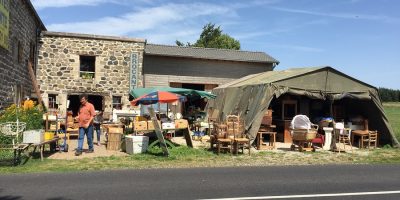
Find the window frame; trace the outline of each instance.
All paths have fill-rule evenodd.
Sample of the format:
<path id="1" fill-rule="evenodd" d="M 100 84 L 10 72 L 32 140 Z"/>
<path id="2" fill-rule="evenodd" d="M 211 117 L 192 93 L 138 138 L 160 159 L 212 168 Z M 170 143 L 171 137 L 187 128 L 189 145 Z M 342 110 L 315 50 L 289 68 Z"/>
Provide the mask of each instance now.
<path id="1" fill-rule="evenodd" d="M 57 98 L 57 94 L 48 94 L 48 109 L 58 109 Z M 51 100 L 51 98 L 54 98 L 54 100 Z"/>
<path id="2" fill-rule="evenodd" d="M 79 55 L 79 77 L 81 77 L 83 79 L 93 79 L 95 78 L 96 64 L 96 56 L 86 55 Z M 83 66 L 82 60 L 83 61 L 84 59 L 86 63 L 85 64 L 89 63 L 87 67 L 88 67 L 88 69 L 82 70 Z M 94 60 L 91 60 L 92 59 Z"/>
<path id="3" fill-rule="evenodd" d="M 122 108 L 122 96 L 112 96 L 112 108 L 115 109 L 121 110 Z M 115 103 L 114 99 L 119 99 L 119 102 L 117 103 Z M 119 108 L 117 107 L 119 104 Z"/>

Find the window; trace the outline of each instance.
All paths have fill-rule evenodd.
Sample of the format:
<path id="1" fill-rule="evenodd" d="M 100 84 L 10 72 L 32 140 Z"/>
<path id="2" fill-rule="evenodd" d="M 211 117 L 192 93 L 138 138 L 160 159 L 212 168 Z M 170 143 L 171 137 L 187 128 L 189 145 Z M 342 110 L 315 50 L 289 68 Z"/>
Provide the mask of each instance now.
<path id="1" fill-rule="evenodd" d="M 32 41 L 30 44 L 30 50 L 29 61 L 31 64 L 32 69 L 35 75 L 36 75 L 36 70 L 35 55 L 36 47 L 34 43 Z"/>
<path id="2" fill-rule="evenodd" d="M 22 63 L 23 57 L 23 47 L 21 42 L 19 40 L 18 42 L 18 55 L 17 53 L 18 57 L 18 63 Z"/>
<path id="3" fill-rule="evenodd" d="M 95 74 L 95 56 L 82 56 L 81 54 L 80 59 L 80 77 L 82 77 L 84 79 L 93 79 Z"/>
<path id="4" fill-rule="evenodd" d="M 58 107 L 57 101 L 56 100 L 56 96 L 58 95 L 54 94 L 48 94 L 48 108 L 51 109 L 57 109 Z"/>
<path id="5" fill-rule="evenodd" d="M 112 103 L 113 108 L 116 109 L 122 109 L 122 100 L 121 96 L 113 96 Z"/>
<path id="6" fill-rule="evenodd" d="M 282 118 L 283 120 L 287 120 L 292 119 L 296 114 L 297 116 L 297 101 L 295 100 L 283 100 L 282 103 Z"/>

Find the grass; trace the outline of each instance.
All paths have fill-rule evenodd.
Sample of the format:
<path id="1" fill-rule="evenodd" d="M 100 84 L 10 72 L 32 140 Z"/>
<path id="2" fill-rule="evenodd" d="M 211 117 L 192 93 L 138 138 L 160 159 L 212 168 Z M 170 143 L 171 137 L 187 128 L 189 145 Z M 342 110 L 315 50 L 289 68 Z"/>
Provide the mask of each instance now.
<path id="1" fill-rule="evenodd" d="M 389 102 L 391 103 L 386 103 L 382 104 L 384 105 L 385 112 L 393 129 L 397 139 L 400 141 L 400 102 Z"/>
<path id="2" fill-rule="evenodd" d="M 291 165 L 307 165 L 346 164 L 390 163 L 400 163 L 400 149 L 386 148 L 378 149 L 369 151 L 367 150 L 354 151 L 353 153 L 347 153 L 317 152 L 313 153 L 309 152 L 302 153 L 298 152 L 265 152 L 255 153 L 250 156 L 246 155 L 232 156 L 228 154 L 217 155 L 203 149 L 193 149 L 181 146 L 170 150 L 171 157 L 166 157 L 160 156 L 161 152 L 159 148 L 150 149 L 149 153 L 132 155 L 120 157 L 111 156 L 113 157 L 90 158 L 71 160 L 64 160 L 46 159 L 42 162 L 38 159 L 31 159 L 26 164 L 12 167 L 10 162 L 7 166 L 0 164 L 0 174 L 19 173 L 56 172 L 67 172 L 97 170 L 130 169 L 172 168 L 214 167 L 254 166 Z"/>
<path id="3" fill-rule="evenodd" d="M 170 157 L 163 157 L 161 149 L 157 147 L 152 148 L 145 154 L 139 154 L 120 157 L 111 157 L 89 158 L 73 160 L 64 160 L 46 159 L 41 163 L 40 158 L 30 159 L 25 164 L 14 167 L 11 166 L 12 152 L 0 151 L 0 170 L 0 174 L 19 173 L 60 172 L 99 170 L 128 169 L 172 168 L 214 167 L 253 166 L 292 165 L 310 165 L 341 164 L 360 164 L 383 163 L 400 163 L 400 149 L 388 148 L 383 148 L 369 151 L 367 150 L 358 150 L 351 153 L 341 153 L 341 154 L 329 152 L 302 153 L 296 152 L 280 152 L 266 151 L 252 154 L 251 156 L 246 155 L 232 156 L 225 154 L 217 155 L 204 149 L 194 149 L 180 146 L 170 150 Z M 400 140 L 400 103 L 385 103 L 384 108 L 398 140 Z"/>

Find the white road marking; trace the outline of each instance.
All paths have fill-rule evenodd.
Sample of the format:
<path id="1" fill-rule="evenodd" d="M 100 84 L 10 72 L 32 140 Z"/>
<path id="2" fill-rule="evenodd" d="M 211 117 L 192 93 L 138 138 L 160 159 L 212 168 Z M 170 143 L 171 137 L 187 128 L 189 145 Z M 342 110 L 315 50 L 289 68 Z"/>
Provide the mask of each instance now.
<path id="1" fill-rule="evenodd" d="M 241 197 L 225 198 L 205 199 L 199 199 L 202 200 L 249 200 L 268 199 L 280 199 L 299 198 L 306 198 L 325 197 L 330 197 L 349 196 L 355 196 L 374 195 L 393 194 L 400 194 L 400 190 L 396 191 L 384 191 L 368 192 L 364 192 L 344 193 L 340 193 L 320 194 L 315 194 L 295 195 L 273 196 L 269 196 L 249 197 Z"/>

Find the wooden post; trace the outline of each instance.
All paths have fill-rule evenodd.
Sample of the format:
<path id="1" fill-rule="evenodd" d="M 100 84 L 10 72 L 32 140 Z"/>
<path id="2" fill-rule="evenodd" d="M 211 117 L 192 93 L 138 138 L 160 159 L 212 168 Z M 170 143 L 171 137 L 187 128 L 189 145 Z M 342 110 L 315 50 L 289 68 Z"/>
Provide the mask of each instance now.
<path id="1" fill-rule="evenodd" d="M 45 106 L 41 95 L 40 92 L 36 79 L 34 72 L 32 68 L 32 63 L 33 62 L 29 61 L 27 66 L 28 68 L 29 73 L 32 83 L 34 89 L 38 99 L 38 105 L 42 105 L 38 107 L 40 108 L 39 109 L 45 108 Z"/>

